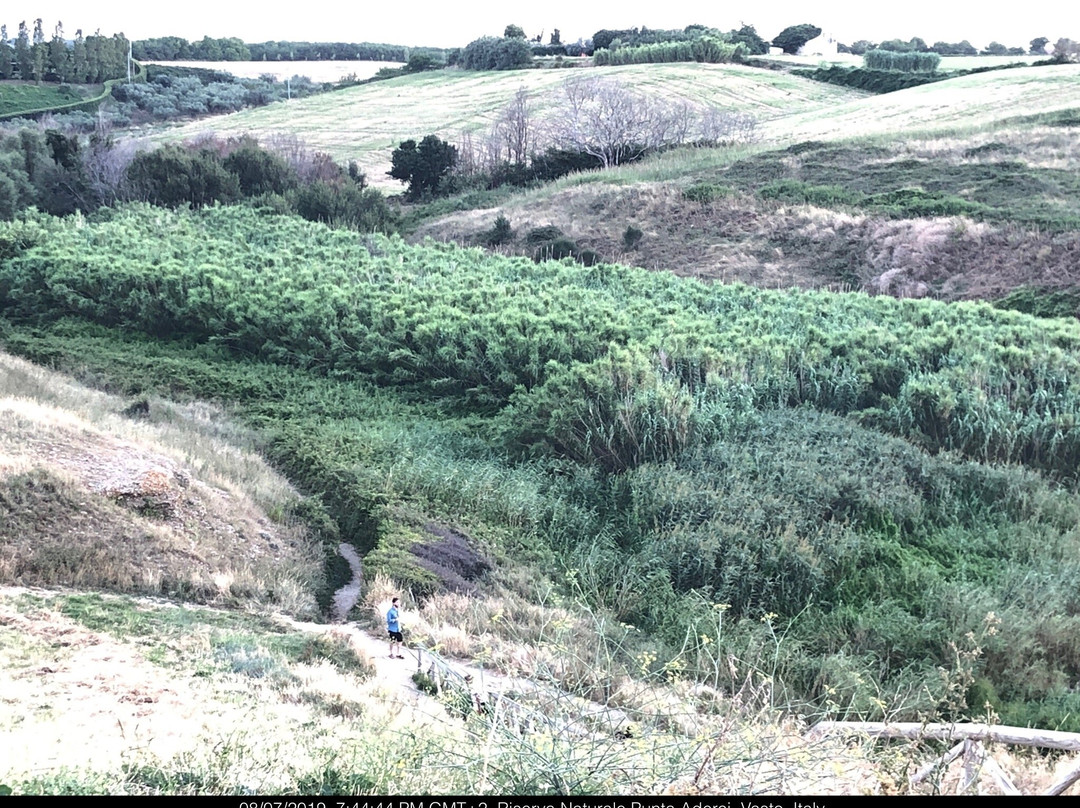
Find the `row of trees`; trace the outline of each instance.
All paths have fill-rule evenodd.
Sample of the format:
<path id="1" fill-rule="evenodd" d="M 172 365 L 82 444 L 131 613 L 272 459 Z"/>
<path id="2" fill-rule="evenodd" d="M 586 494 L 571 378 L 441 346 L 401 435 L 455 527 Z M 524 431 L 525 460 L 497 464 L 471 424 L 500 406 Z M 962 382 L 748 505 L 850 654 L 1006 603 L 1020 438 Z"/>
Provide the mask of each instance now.
<path id="1" fill-rule="evenodd" d="M 65 38 L 61 21 L 56 24 L 51 39 L 46 40 L 41 18 L 34 20 L 32 31 L 21 21 L 13 45 L 6 25 L 0 25 L 0 79 L 18 79 L 40 83 L 46 81 L 79 84 L 97 83 L 126 76 L 128 48 L 128 41 L 122 33 L 107 37 L 98 33 L 85 37 L 80 28 L 70 46 Z"/>
<path id="2" fill-rule="evenodd" d="M 1008 47 L 998 42 L 992 42 L 984 49 L 980 51 L 966 39 L 956 43 L 938 41 L 929 46 L 921 37 L 913 37 L 909 40 L 893 39 L 877 43 L 866 40 L 858 40 L 849 46 L 840 46 L 844 50 L 857 55 L 863 55 L 872 49 L 885 50 L 901 53 L 910 52 L 928 53 L 933 52 L 943 56 L 1008 55 L 1045 55 L 1047 46 L 1050 41 L 1047 37 L 1037 37 L 1031 40 L 1026 50 L 1022 47 Z"/>
<path id="3" fill-rule="evenodd" d="M 408 62 L 411 49 L 406 46 L 378 43 L 271 41 L 260 43 L 248 43 L 236 38 L 213 38 L 206 36 L 197 41 L 189 41 L 179 37 L 169 36 L 134 41 L 133 54 L 137 59 L 153 61 L 320 61 L 327 60 Z M 434 49 L 423 49 L 430 53 Z"/>

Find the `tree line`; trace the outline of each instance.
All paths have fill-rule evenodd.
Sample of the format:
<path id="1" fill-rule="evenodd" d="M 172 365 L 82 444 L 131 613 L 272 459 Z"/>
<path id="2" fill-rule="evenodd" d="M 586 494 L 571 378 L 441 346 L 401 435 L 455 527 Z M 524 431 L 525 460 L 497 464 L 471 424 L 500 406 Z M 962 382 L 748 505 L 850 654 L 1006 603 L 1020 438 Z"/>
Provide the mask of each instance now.
<path id="1" fill-rule="evenodd" d="M 421 50 L 426 53 L 443 53 L 439 48 L 410 49 L 406 46 L 381 43 L 271 41 L 260 43 L 247 43 L 237 38 L 214 38 L 206 36 L 197 41 L 189 41 L 181 37 L 168 36 L 133 41 L 133 54 L 137 59 L 152 61 L 322 61 L 328 60 L 408 62 L 412 51 Z"/>
<path id="2" fill-rule="evenodd" d="M 51 38 L 46 41 L 41 18 L 37 18 L 31 30 L 24 21 L 19 23 L 17 34 L 12 42 L 6 23 L 0 26 L 0 80 L 18 79 L 40 83 L 44 81 L 78 84 L 91 84 L 122 77 L 126 74 L 129 43 L 122 33 L 106 36 L 99 33 L 84 37 L 82 30 L 77 30 L 74 39 L 69 42 L 64 35 L 62 23 L 57 22 Z"/>

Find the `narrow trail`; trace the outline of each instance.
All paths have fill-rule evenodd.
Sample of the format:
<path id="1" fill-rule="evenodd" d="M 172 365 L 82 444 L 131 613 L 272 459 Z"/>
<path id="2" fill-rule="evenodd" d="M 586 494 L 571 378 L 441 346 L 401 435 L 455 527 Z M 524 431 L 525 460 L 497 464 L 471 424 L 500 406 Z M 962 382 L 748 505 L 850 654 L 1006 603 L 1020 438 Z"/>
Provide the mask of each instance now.
<path id="1" fill-rule="evenodd" d="M 360 599 L 364 583 L 362 561 L 353 546 L 342 543 L 338 550 L 353 572 L 350 582 L 335 592 L 332 600 L 330 625 L 321 625 L 282 618 L 296 628 L 309 631 L 336 631 L 346 634 L 355 647 L 369 659 L 375 671 L 375 679 L 409 696 L 416 706 L 432 697 L 418 689 L 413 679 L 414 673 L 422 672 L 437 680 L 442 687 L 469 694 L 477 708 L 498 702 L 515 704 L 522 697 L 556 706 L 563 718 L 558 723 L 576 733 L 593 734 L 591 730 L 580 723 L 580 719 L 588 717 L 593 725 L 602 725 L 609 731 L 630 725 L 631 720 L 623 710 L 589 701 L 569 693 L 556 686 L 494 672 L 466 660 L 449 660 L 410 643 L 406 627 L 405 643 L 401 650 L 402 658 L 390 658 L 388 640 L 384 632 L 372 633 L 345 619 Z M 527 721 L 533 711 L 529 708 L 509 706 L 505 709 L 516 709 L 521 719 Z"/>
<path id="2" fill-rule="evenodd" d="M 346 543 L 340 543 L 339 548 L 339 553 L 347 562 L 352 572 L 352 577 L 349 583 L 335 592 L 332 600 L 331 615 L 332 622 L 337 623 L 344 622 L 347 615 L 359 600 L 364 581 L 362 561 L 354 548 Z"/>

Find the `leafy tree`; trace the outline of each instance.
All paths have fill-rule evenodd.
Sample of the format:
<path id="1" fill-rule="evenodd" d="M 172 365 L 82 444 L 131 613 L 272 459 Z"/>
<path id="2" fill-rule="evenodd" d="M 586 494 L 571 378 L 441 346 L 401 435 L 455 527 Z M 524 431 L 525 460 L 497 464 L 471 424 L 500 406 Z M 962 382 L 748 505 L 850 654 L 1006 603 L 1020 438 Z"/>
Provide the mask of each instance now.
<path id="1" fill-rule="evenodd" d="M 283 194 L 297 184 L 297 177 L 295 172 L 282 157 L 260 148 L 255 142 L 247 141 L 224 159 L 222 167 L 236 176 L 240 191 L 245 196 L 257 196 L 265 194 Z"/>
<path id="2" fill-rule="evenodd" d="M 754 26 L 745 24 L 738 30 L 733 29 L 726 35 L 726 39 L 733 44 L 741 43 L 745 45 L 749 53 L 753 55 L 763 55 L 768 53 L 769 43 L 762 38 L 756 31 Z"/>
<path id="3" fill-rule="evenodd" d="M 412 139 L 403 142 L 392 152 L 392 167 L 388 174 L 392 177 L 408 184 L 407 196 L 412 199 L 418 199 L 426 195 L 436 195 L 444 180 L 457 161 L 457 148 L 432 134 L 428 134 L 418 146 Z"/>
<path id="4" fill-rule="evenodd" d="M 526 35 L 523 29 L 519 26 L 511 24 L 504 29 L 503 37 L 510 39 L 526 39 Z"/>
<path id="5" fill-rule="evenodd" d="M 10 79 L 14 71 L 14 52 L 8 41 L 9 39 L 6 23 L 5 25 L 0 25 L 0 80 L 5 80 Z"/>
<path id="6" fill-rule="evenodd" d="M 442 61 L 437 57 L 429 53 L 421 52 L 411 53 L 406 66 L 407 72 L 414 73 L 440 69 L 445 66 Z"/>
<path id="7" fill-rule="evenodd" d="M 868 51 L 877 48 L 876 44 L 870 41 L 864 39 L 855 41 L 850 47 L 851 54 L 862 55 Z"/>
<path id="8" fill-rule="evenodd" d="M 996 41 L 992 41 L 985 49 L 982 53 L 985 55 L 1006 55 L 1008 52 L 1008 48 L 1002 44 Z"/>
<path id="9" fill-rule="evenodd" d="M 31 51 L 29 33 L 25 21 L 19 23 L 19 29 L 15 45 L 15 59 L 20 78 L 24 80 L 29 80 L 32 74 L 33 61 Z"/>
<path id="10" fill-rule="evenodd" d="M 83 83 L 87 82 L 89 69 L 87 58 L 87 50 L 85 40 L 81 29 L 78 29 L 73 43 L 71 59 L 71 81 L 75 83 Z"/>
<path id="11" fill-rule="evenodd" d="M 487 37 L 483 37 L 469 43 L 460 55 L 459 62 L 462 67 L 473 70 L 503 70 L 527 67 L 532 63 L 533 56 L 531 48 L 525 39 Z"/>
<path id="12" fill-rule="evenodd" d="M 1061 38 L 1055 44 L 1052 58 L 1057 62 L 1062 63 L 1075 63 L 1080 61 L 1080 42 L 1075 41 L 1067 38 Z"/>
<path id="13" fill-rule="evenodd" d="M 49 43 L 48 50 L 48 63 L 47 74 L 51 80 L 67 82 L 71 80 L 71 70 L 70 55 L 64 37 L 62 23 L 58 22 L 54 30 L 53 36 Z"/>
<path id="14" fill-rule="evenodd" d="M 48 54 L 43 31 L 41 18 L 37 18 L 34 23 L 33 38 L 33 43 L 31 51 L 32 67 L 33 80 L 38 84 L 41 84 L 45 75 Z"/>
<path id="15" fill-rule="evenodd" d="M 1038 37 L 1031 40 L 1029 53 L 1033 55 L 1044 55 L 1047 44 L 1049 44 L 1049 39 L 1045 37 Z"/>
<path id="16" fill-rule="evenodd" d="M 155 150 L 141 153 L 134 158 L 128 168 L 128 179 L 137 196 L 155 204 L 174 208 L 186 205 L 200 207 L 217 202 L 234 201 L 240 194 L 240 186 L 236 176 L 225 169 L 217 155 L 209 150 L 191 152 L 178 145 L 166 145 Z"/>
<path id="17" fill-rule="evenodd" d="M 777 35 L 772 41 L 772 45 L 781 48 L 786 54 L 796 54 L 801 47 L 814 38 L 820 36 L 822 29 L 812 24 L 798 24 L 786 28 Z"/>
<path id="18" fill-rule="evenodd" d="M 967 40 L 963 40 L 958 43 L 949 43 L 941 41 L 935 42 L 930 50 L 945 56 L 972 56 L 978 54 L 978 50 Z"/>
<path id="19" fill-rule="evenodd" d="M 374 189 L 365 189 L 355 182 L 347 181 L 330 182 L 320 180 L 298 187 L 289 196 L 298 215 L 310 221 L 318 221 L 335 226 L 352 228 L 360 231 L 392 233 L 398 229 L 398 218 L 381 193 Z"/>
<path id="20" fill-rule="evenodd" d="M 561 33 L 559 29 L 554 29 L 550 37 L 550 45 L 555 46 L 561 45 Z"/>

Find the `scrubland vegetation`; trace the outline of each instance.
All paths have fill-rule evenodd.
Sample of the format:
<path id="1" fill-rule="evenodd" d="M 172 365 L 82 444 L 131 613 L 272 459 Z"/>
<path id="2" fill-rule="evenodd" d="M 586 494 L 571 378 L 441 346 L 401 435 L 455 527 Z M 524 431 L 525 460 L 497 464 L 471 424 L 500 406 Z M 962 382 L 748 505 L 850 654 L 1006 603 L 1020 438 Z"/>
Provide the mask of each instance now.
<path id="1" fill-rule="evenodd" d="M 11 127 L 0 139 L 0 349 L 0 407 L 0 584 L 50 589 L 0 591 L 0 625 L 14 688 L 51 653 L 76 667 L 84 646 L 61 652 L 53 634 L 72 631 L 87 648 L 106 639 L 151 681 L 170 676 L 222 717 L 170 747 L 149 745 L 123 767 L 88 753 L 70 775 L 34 769 L 30 753 L 0 771 L 0 788 L 26 793 L 923 793 L 906 779 L 928 750 L 806 740 L 805 727 L 819 720 L 982 721 L 1080 732 L 1080 356 L 1076 66 L 1057 64 L 938 80 L 881 96 L 741 64 L 643 66 L 673 56 L 725 63 L 768 48 L 750 26 L 725 34 L 694 25 L 681 32 L 601 31 L 596 72 L 446 73 L 421 60 L 394 79 L 244 112 L 191 139 L 203 122 L 159 135 L 168 145 L 135 149 L 98 122 L 91 137 L 61 126 Z M 405 598 L 411 642 L 514 681 L 514 696 L 492 713 L 423 676 L 408 704 L 397 700 L 353 627 L 327 628 L 342 588 L 355 582 L 350 553 L 363 557 L 362 599 L 346 616 L 374 630 L 390 594 Z M 162 74 L 113 94 L 135 116 L 197 115 L 275 100 L 281 88 Z M 939 67 L 938 53 L 895 42 L 842 80 L 881 92 Z M 499 69 L 532 60 L 534 47 L 510 25 L 502 38 L 480 39 L 446 58 L 466 68 Z M 1033 789 L 1050 777 L 1042 761 L 1009 758 Z M 646 123 L 608 137 L 603 125 L 617 108 Z M 804 24 L 785 31 L 783 48 L 820 30 Z M 396 201 L 369 184 L 409 183 Z M 14 718 L 0 732 L 31 738 Z M 240 719 L 252 734 L 224 731 Z"/>

